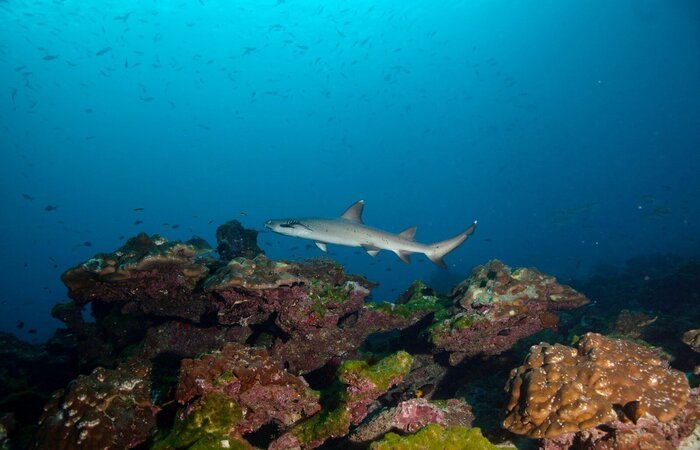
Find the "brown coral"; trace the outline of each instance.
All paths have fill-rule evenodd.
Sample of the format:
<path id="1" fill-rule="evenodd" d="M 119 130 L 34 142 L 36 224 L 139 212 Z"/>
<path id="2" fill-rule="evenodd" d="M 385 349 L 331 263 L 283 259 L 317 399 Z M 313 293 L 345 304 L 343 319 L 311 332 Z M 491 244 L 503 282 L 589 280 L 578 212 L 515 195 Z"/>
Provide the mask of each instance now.
<path id="1" fill-rule="evenodd" d="M 119 448 L 128 449 L 143 444 L 147 439 L 151 430 L 155 425 L 157 408 L 150 402 L 151 380 L 151 368 L 144 360 L 134 359 L 125 361 L 118 368 L 113 370 L 98 368 L 91 374 L 86 376 L 82 375 L 65 391 L 59 391 L 54 395 L 45 408 L 45 412 L 40 421 L 37 436 L 37 449 L 54 449 L 59 450 L 81 448 Z"/>
<path id="2" fill-rule="evenodd" d="M 640 414 L 647 413 L 664 422 L 674 419 L 689 397 L 689 386 L 684 374 L 668 367 L 667 363 L 659 358 L 654 350 L 629 341 L 608 338 L 594 333 L 587 333 L 575 348 L 544 343 L 533 347 L 523 366 L 514 369 L 506 387 L 511 396 L 504 425 L 510 431 L 536 438 L 548 438 L 589 428 L 616 419 L 614 404 L 622 408 L 629 403 L 637 401 Z M 628 405 L 628 410 L 638 410 Z"/>

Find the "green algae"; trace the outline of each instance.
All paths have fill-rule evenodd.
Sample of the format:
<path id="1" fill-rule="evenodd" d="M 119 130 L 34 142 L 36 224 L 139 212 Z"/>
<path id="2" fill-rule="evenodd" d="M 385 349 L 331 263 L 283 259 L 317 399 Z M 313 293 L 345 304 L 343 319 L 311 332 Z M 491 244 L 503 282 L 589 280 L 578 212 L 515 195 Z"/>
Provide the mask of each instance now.
<path id="1" fill-rule="evenodd" d="M 403 317 L 408 318 L 412 317 L 421 312 L 433 312 L 437 314 L 444 313 L 452 306 L 452 301 L 446 298 L 432 294 L 432 290 L 424 282 L 416 280 L 409 289 L 410 295 L 403 303 L 396 304 L 392 303 L 368 303 L 367 306 L 376 310 L 390 314 L 394 314 Z"/>
<path id="2" fill-rule="evenodd" d="M 314 305 L 312 309 L 316 315 L 320 318 L 324 317 L 327 311 L 329 305 L 336 304 L 341 304 L 347 301 L 352 290 L 352 286 L 349 282 L 341 285 L 336 285 L 320 281 L 314 281 L 310 283 L 308 296 L 312 300 Z"/>
<path id="3" fill-rule="evenodd" d="M 372 443 L 369 449 L 373 450 L 485 450 L 497 450 L 496 446 L 490 443 L 481 433 L 479 428 L 468 428 L 457 426 L 446 427 L 436 424 L 431 424 L 410 435 L 402 436 L 395 433 L 388 433 L 379 441 Z"/>
<path id="4" fill-rule="evenodd" d="M 154 444 L 152 450 L 169 450 L 174 449 L 203 450 L 225 448 L 250 448 L 242 441 L 238 441 L 230 438 L 229 433 L 234 426 L 242 419 L 243 414 L 239 405 L 231 399 L 220 393 L 211 393 L 202 400 L 197 409 L 188 415 L 184 420 L 176 419 L 175 425 L 168 435 Z M 239 447 L 233 446 L 232 444 L 240 445 Z"/>
<path id="5" fill-rule="evenodd" d="M 478 320 L 479 316 L 474 314 L 464 314 L 466 315 L 461 315 L 453 319 L 450 324 L 452 329 L 462 330 L 470 327 Z"/>
<path id="6" fill-rule="evenodd" d="M 325 408 L 317 414 L 302 422 L 292 429 L 292 434 L 297 438 L 300 443 L 309 443 L 323 441 L 331 437 L 337 437 L 342 436 L 348 433 L 350 425 L 350 416 L 345 403 L 345 395 L 341 394 L 342 399 L 340 403 L 337 407 L 329 409 Z"/>
<path id="7" fill-rule="evenodd" d="M 343 362 L 338 370 L 338 375 L 341 382 L 348 384 L 351 379 L 361 378 L 369 380 L 378 390 L 385 391 L 396 381 L 397 377 L 404 377 L 410 370 L 413 359 L 410 354 L 403 350 L 379 360 L 376 364 L 372 365 L 365 361 L 351 360 Z"/>
<path id="8" fill-rule="evenodd" d="M 336 382 L 333 386 L 323 393 L 322 403 L 324 407 L 319 413 L 301 422 L 292 428 L 291 432 L 301 444 L 305 444 L 324 441 L 329 438 L 342 436 L 348 433 L 351 423 L 350 409 L 354 402 L 367 400 L 367 398 L 377 396 L 384 392 L 401 379 L 410 371 L 413 359 L 407 352 L 401 351 L 382 359 L 375 364 L 370 364 L 366 361 L 351 360 L 343 362 L 337 371 L 340 382 Z M 355 383 L 357 379 L 369 381 L 374 387 L 366 392 L 349 394 L 345 385 L 357 384 L 366 386 L 366 383 Z"/>

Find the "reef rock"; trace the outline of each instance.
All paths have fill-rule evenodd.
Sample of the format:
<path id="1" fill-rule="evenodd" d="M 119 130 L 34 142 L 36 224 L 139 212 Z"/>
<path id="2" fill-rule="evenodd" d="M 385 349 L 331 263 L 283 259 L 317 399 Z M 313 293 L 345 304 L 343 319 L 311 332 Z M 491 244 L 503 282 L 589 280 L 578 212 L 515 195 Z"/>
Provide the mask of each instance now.
<path id="1" fill-rule="evenodd" d="M 257 246 L 257 239 L 258 231 L 251 229 L 246 229 L 238 220 L 231 220 L 219 226 L 216 231 L 217 248 L 216 249 L 222 260 L 228 261 L 235 258 L 240 257 L 251 259 L 265 252 Z"/>
<path id="2" fill-rule="evenodd" d="M 317 392 L 313 391 L 302 377 L 295 376 L 285 371 L 282 365 L 271 357 L 266 349 L 249 348 L 237 343 L 230 343 L 221 349 L 197 359 L 183 359 L 175 397 L 181 404 L 189 404 L 188 409 L 192 409 L 191 404 L 204 402 L 208 396 L 214 394 L 222 395 L 235 402 L 241 413 L 241 417 L 235 425 L 234 430 L 238 435 L 255 431 L 263 425 L 273 422 L 283 427 L 289 426 L 301 419 L 314 414 L 320 409 Z M 188 415 L 186 409 L 182 415 Z"/>
<path id="3" fill-rule="evenodd" d="M 625 337 L 632 339 L 641 339 L 644 329 L 656 321 L 658 316 L 651 317 L 643 312 L 637 311 L 631 311 L 625 309 L 620 312 L 616 319 L 613 331 L 614 336 Z"/>
<path id="4" fill-rule="evenodd" d="M 695 352 L 700 352 L 700 329 L 693 329 L 695 330 L 690 330 L 684 333 L 683 338 L 683 342 L 690 346 Z"/>
<path id="5" fill-rule="evenodd" d="M 150 431 L 155 427 L 157 409 L 151 402 L 151 368 L 145 361 L 138 359 L 124 361 L 116 370 L 97 368 L 89 375 L 81 375 L 67 389 L 56 392 L 45 408 L 45 413 L 40 419 L 35 449 L 67 450 L 79 448 L 112 449 L 128 449 L 141 445 L 148 439 Z"/>
<path id="6" fill-rule="evenodd" d="M 401 382 L 410 369 L 413 360 L 408 353 L 401 351 L 384 358 L 373 364 L 362 361 L 350 360 L 341 364 L 337 372 L 340 384 L 330 388 L 323 410 L 315 415 L 294 425 L 291 429 L 271 443 L 269 450 L 279 450 L 293 448 L 305 449 L 316 448 L 328 439 L 344 436 L 349 432 L 350 426 L 359 424 L 367 415 L 369 405 L 392 386 Z"/>
<path id="7" fill-rule="evenodd" d="M 602 424 L 610 423 L 618 419 L 617 407 L 626 419 L 635 422 L 648 415 L 661 422 L 669 422 L 681 412 L 688 401 L 690 390 L 687 380 L 682 372 L 669 368 L 668 363 L 658 357 L 658 352 L 630 341 L 609 338 L 595 333 L 588 333 L 572 348 L 558 344 L 552 345 L 545 343 L 533 346 L 523 366 L 513 369 L 506 387 L 510 394 L 504 426 L 509 431 L 535 438 L 551 438 L 590 429 Z"/>
<path id="8" fill-rule="evenodd" d="M 388 433 L 382 440 L 372 443 L 370 447 L 371 450 L 392 450 L 421 449 L 430 450 L 434 449 L 467 450 L 497 450 L 498 448 L 487 440 L 481 433 L 480 428 L 473 428 L 469 429 L 461 426 L 444 426 L 436 424 L 432 424 L 423 428 L 415 434 L 405 435 L 400 435 L 393 433 Z"/>
<path id="9" fill-rule="evenodd" d="M 170 242 L 158 235 L 148 236 L 143 233 L 129 240 L 119 249 L 112 254 L 102 253 L 67 271 L 61 277 L 68 290 L 68 295 L 80 306 L 92 301 L 120 304 L 124 313 L 138 311 L 157 316 L 177 317 L 198 322 L 209 302 L 205 295 L 194 291 L 195 287 L 208 273 L 208 268 L 204 261 L 198 257 L 199 252 L 196 247 L 176 241 Z"/>
<path id="10" fill-rule="evenodd" d="M 436 315 L 435 322 L 429 330 L 429 339 L 436 352 L 449 352 L 449 363 L 456 366 L 465 359 L 479 354 L 494 355 L 509 349 L 520 339 L 543 329 L 555 327 L 559 319 L 553 311 L 578 307 L 587 304 L 589 300 L 583 295 L 568 286 L 557 283 L 556 279 L 531 268 L 521 268 L 513 270 L 498 260 L 493 260 L 472 270 L 470 277 L 455 287 L 450 295 L 455 306 L 449 315 Z"/>
<path id="11" fill-rule="evenodd" d="M 253 259 L 235 258 L 205 282 L 204 289 L 215 298 L 218 323 L 230 325 L 251 325 L 260 324 L 273 317 L 278 336 L 283 335 L 274 343 L 273 352 L 277 358 L 285 362 L 292 373 L 301 374 L 320 368 L 330 361 L 347 355 L 357 349 L 369 334 L 385 330 L 404 328 L 418 321 L 437 307 L 434 300 L 416 295 L 412 302 L 395 306 L 365 304 L 365 299 L 374 285 L 362 277 L 348 276 L 338 264 L 326 259 L 318 259 L 303 263 L 293 263 L 269 260 L 262 254 Z"/>
<path id="12" fill-rule="evenodd" d="M 469 428 L 474 418 L 470 406 L 462 400 L 455 399 L 431 401 L 421 398 L 414 398 L 400 403 L 396 406 L 385 410 L 376 415 L 353 431 L 349 439 L 352 443 L 368 443 L 379 439 L 388 432 L 397 431 L 404 433 L 413 433 L 429 424 L 433 423 L 448 426 L 460 426 Z"/>

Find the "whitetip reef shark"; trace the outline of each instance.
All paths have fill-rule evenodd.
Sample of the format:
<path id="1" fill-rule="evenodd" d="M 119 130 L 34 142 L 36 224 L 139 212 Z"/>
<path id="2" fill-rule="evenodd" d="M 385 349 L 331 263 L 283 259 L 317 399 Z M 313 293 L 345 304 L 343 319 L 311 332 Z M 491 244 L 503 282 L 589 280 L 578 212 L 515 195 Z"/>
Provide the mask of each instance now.
<path id="1" fill-rule="evenodd" d="M 414 253 L 421 253 L 425 255 L 434 263 L 440 267 L 447 268 L 443 259 L 445 255 L 452 251 L 465 241 L 475 230 L 477 222 L 475 221 L 463 232 L 447 240 L 431 244 L 423 244 L 415 241 L 414 237 L 417 227 L 413 226 L 397 234 L 387 232 L 364 224 L 361 218 L 364 206 L 364 201 L 360 200 L 348 208 L 339 218 L 310 218 L 276 219 L 269 220 L 265 223 L 265 227 L 276 233 L 315 241 L 316 245 L 323 251 L 327 253 L 327 243 L 355 247 L 363 247 L 370 256 L 374 257 L 381 250 L 388 250 L 393 252 L 406 263 L 410 263 L 409 254 Z"/>

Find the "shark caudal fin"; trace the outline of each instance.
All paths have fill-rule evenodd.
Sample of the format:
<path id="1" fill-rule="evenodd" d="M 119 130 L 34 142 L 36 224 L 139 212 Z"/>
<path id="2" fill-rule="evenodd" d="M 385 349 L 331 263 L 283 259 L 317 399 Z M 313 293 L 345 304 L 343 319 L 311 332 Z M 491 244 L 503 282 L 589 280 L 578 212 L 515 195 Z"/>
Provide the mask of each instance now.
<path id="1" fill-rule="evenodd" d="M 432 244 L 430 249 L 425 255 L 435 264 L 442 268 L 448 268 L 444 262 L 443 257 L 452 251 L 464 242 L 470 235 L 474 233 L 477 223 L 475 220 L 474 222 L 468 229 L 456 236 L 450 239 Z"/>

